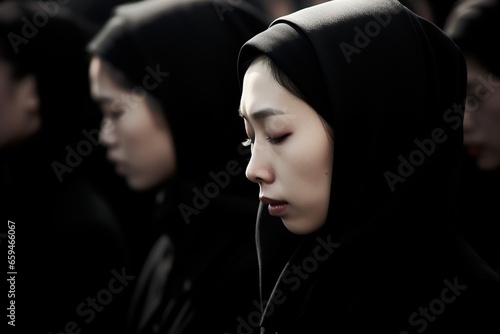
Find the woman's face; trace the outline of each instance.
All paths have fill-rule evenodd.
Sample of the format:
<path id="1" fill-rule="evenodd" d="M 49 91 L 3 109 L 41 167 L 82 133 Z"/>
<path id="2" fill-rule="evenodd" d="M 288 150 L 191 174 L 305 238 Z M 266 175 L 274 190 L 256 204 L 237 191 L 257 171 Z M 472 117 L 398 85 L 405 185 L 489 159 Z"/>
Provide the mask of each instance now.
<path id="1" fill-rule="evenodd" d="M 146 190 L 156 186 L 172 177 L 176 170 L 176 160 L 175 149 L 172 134 L 159 106 L 155 105 L 151 98 L 146 98 L 144 94 L 137 93 L 145 90 L 135 89 L 127 90 L 117 83 L 115 72 L 100 58 L 94 57 L 91 62 L 90 69 L 91 91 L 94 100 L 100 104 L 103 115 L 103 125 L 100 132 L 100 138 L 102 142 L 108 149 L 107 156 L 110 161 L 115 164 L 117 173 L 125 177 L 129 186 L 135 190 Z"/>
<path id="2" fill-rule="evenodd" d="M 252 149 L 252 155 L 246 171 L 247 178 L 260 186 L 260 200 L 268 206 L 269 213 L 281 218 L 287 229 L 296 234 L 307 234 L 315 231 L 323 225 L 327 215 L 329 203 L 331 175 L 333 160 L 333 145 L 331 137 L 325 126 L 323 121 L 314 109 L 284 88 L 274 79 L 268 65 L 261 61 L 257 61 L 249 67 L 244 77 L 240 109 L 240 114 L 244 119 L 245 127 Z"/>
<path id="3" fill-rule="evenodd" d="M 476 158 L 478 167 L 484 170 L 489 170 L 500 169 L 500 88 L 498 84 L 500 82 L 500 78 L 494 76 L 476 62 L 471 58 L 467 58 L 468 78 L 468 102 L 466 105 L 466 113 L 464 119 L 464 142 L 470 154 Z"/>

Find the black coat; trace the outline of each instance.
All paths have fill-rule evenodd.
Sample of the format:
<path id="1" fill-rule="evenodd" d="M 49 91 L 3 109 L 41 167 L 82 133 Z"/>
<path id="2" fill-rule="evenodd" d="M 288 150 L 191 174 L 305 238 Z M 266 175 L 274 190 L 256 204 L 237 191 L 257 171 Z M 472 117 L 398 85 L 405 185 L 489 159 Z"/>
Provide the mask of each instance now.
<path id="1" fill-rule="evenodd" d="M 259 305 L 258 266 L 255 242 L 255 221 L 256 207 L 254 201 L 221 195 L 214 199 L 187 226 L 178 210 L 178 206 L 167 203 L 161 205 L 167 215 L 157 215 L 164 227 L 162 233 L 152 248 L 138 278 L 138 284 L 131 303 L 129 326 L 130 333 L 173 333 L 197 333 L 208 331 L 215 333 L 236 333 L 239 317 L 244 318 Z M 171 226 L 178 222 L 178 227 Z M 164 208 L 170 205 L 170 210 Z"/>

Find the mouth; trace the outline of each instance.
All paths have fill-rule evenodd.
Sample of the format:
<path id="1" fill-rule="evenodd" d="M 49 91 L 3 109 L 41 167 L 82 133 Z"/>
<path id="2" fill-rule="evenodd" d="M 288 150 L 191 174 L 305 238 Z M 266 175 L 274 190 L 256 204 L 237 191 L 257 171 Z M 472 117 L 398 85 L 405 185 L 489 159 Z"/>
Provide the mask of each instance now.
<path id="1" fill-rule="evenodd" d="M 108 155 L 107 158 L 107 160 L 111 163 L 115 165 L 115 170 L 117 174 L 121 175 L 125 175 L 127 172 L 128 168 L 126 163 L 110 155 Z"/>
<path id="2" fill-rule="evenodd" d="M 279 200 L 272 199 L 265 197 L 261 196 L 259 198 L 261 202 L 268 205 L 268 211 L 270 215 L 275 216 L 282 216 L 288 206 L 288 202 Z"/>
<path id="3" fill-rule="evenodd" d="M 483 149 L 484 148 L 480 145 L 467 145 L 466 148 L 468 154 L 473 157 L 477 157 L 482 153 Z"/>
<path id="4" fill-rule="evenodd" d="M 127 166 L 125 164 L 121 163 L 116 163 L 115 166 L 115 170 L 117 174 L 122 175 L 126 175 L 128 170 Z"/>

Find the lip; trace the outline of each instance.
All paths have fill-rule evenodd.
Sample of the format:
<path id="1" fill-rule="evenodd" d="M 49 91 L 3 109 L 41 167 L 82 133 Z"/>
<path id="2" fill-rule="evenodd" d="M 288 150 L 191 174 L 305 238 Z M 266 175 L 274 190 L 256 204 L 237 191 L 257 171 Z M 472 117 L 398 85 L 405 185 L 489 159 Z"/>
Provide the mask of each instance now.
<path id="1" fill-rule="evenodd" d="M 275 216 L 282 216 L 288 206 L 288 202 L 269 198 L 262 196 L 258 198 L 261 200 L 260 201 L 265 204 L 268 204 L 268 211 L 270 215 Z"/>
<path id="2" fill-rule="evenodd" d="M 477 157 L 482 153 L 483 147 L 479 145 L 468 145 L 466 146 L 467 152 L 468 154 L 473 157 Z"/>
<path id="3" fill-rule="evenodd" d="M 128 170 L 125 164 L 121 163 L 116 163 L 115 168 L 116 173 L 120 175 L 124 175 L 127 174 L 127 170 Z"/>
<path id="4" fill-rule="evenodd" d="M 115 170 L 117 174 L 121 175 L 125 175 L 127 173 L 128 167 L 127 169 L 127 164 L 120 160 L 114 157 L 115 156 L 108 155 L 107 158 L 108 161 L 115 165 Z"/>

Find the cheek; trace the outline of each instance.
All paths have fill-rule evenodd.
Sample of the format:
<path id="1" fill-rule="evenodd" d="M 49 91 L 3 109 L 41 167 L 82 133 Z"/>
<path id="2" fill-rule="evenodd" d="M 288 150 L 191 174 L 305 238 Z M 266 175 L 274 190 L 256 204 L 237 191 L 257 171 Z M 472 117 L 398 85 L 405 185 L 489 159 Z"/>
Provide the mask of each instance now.
<path id="1" fill-rule="evenodd" d="M 126 152 L 132 161 L 130 161 L 136 168 L 140 170 L 141 174 L 151 180 L 151 182 L 156 183 L 172 174 L 175 170 L 176 162 L 174 145 L 172 137 L 169 130 L 152 117 L 150 112 L 138 113 L 126 120 L 123 125 L 121 133 Z"/>
<path id="2" fill-rule="evenodd" d="M 298 174 L 302 175 L 303 180 L 315 186 L 319 183 L 322 183 L 325 178 L 329 175 L 331 171 L 332 149 L 328 142 L 326 142 L 326 138 L 318 136 L 308 136 L 306 140 L 302 140 L 295 164 Z"/>
<path id="3" fill-rule="evenodd" d="M 308 194 L 307 199 L 304 204 L 310 207 L 314 211 L 321 213 L 326 211 L 329 200 L 331 175 L 333 160 L 333 149 L 327 137 L 319 136 L 308 136 L 308 140 L 303 140 L 300 150 L 295 163 L 295 180 L 297 189 Z"/>
<path id="4" fill-rule="evenodd" d="M 149 151 L 151 147 L 155 145 L 157 126 L 154 122 L 148 111 L 139 109 L 128 112 L 123 115 L 119 125 L 119 137 L 121 140 L 125 150 L 131 152 L 137 151 L 139 153 L 143 152 L 145 153 Z"/>
<path id="5" fill-rule="evenodd" d="M 28 137 L 36 132 L 41 127 L 41 121 L 39 115 L 36 113 L 30 113 L 29 110 L 24 110 L 19 102 L 17 102 L 11 98 L 5 96 L 0 98 L 0 145 L 8 144 L 9 142 Z"/>

